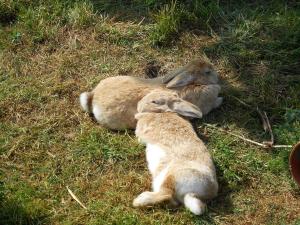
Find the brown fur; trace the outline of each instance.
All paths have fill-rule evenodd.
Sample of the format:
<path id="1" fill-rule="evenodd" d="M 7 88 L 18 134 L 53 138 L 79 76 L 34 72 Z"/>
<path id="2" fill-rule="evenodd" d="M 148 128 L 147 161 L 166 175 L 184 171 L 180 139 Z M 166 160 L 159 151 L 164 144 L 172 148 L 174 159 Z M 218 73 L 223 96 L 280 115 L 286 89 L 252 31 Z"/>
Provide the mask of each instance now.
<path id="1" fill-rule="evenodd" d="M 221 88 L 220 86 L 216 84 L 211 84 L 213 85 L 191 85 L 184 87 L 178 92 L 180 97 L 185 100 L 197 106 L 201 109 L 202 114 L 205 115 L 209 113 L 214 107 L 215 109 L 215 103 Z"/>
<path id="2" fill-rule="evenodd" d="M 196 78 L 192 81 L 189 82 L 193 85 L 186 85 L 182 87 L 178 87 L 172 88 L 175 92 L 182 93 L 182 97 L 186 98 L 196 105 L 203 107 L 205 114 L 214 108 L 213 106 L 214 102 L 218 95 L 220 88 L 214 88 L 214 93 L 209 89 L 197 85 L 205 84 L 209 86 L 208 84 L 217 82 L 212 77 L 217 77 L 211 65 L 201 60 L 195 60 L 178 70 L 180 71 L 174 71 L 162 78 L 160 77 L 156 79 L 145 79 L 127 76 L 123 76 L 111 77 L 101 81 L 97 86 L 90 94 L 93 95 L 93 99 L 89 108 L 99 107 L 101 112 L 101 116 L 94 115 L 98 122 L 104 126 L 113 129 L 121 130 L 127 128 L 134 129 L 136 125 L 136 121 L 133 116 L 137 113 L 137 103 L 147 94 L 151 91 L 158 88 L 165 89 L 168 83 L 164 79 L 167 77 L 172 82 L 180 77 L 182 78 L 190 76 Z M 204 74 L 208 70 L 212 70 L 211 75 Z M 216 83 L 212 85 L 219 87 Z"/>
<path id="3" fill-rule="evenodd" d="M 165 113 L 141 113 L 137 114 L 138 124 L 136 131 L 136 135 L 141 138 L 144 142 L 149 143 L 159 143 L 158 145 L 162 147 L 166 150 L 166 154 L 175 157 L 180 161 L 180 159 L 191 160 L 198 160 L 207 164 L 210 168 L 214 168 L 211 157 L 204 144 L 198 137 L 193 128 L 191 124 L 185 119 L 172 112 L 167 112 Z M 183 151 L 183 149 L 188 149 L 188 151 Z"/>

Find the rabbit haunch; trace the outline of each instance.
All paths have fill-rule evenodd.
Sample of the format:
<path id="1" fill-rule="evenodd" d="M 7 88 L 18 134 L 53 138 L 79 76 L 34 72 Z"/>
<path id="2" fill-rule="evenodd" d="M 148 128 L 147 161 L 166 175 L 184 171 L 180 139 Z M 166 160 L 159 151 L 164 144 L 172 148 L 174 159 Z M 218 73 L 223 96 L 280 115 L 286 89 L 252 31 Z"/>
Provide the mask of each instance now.
<path id="1" fill-rule="evenodd" d="M 188 64 L 170 73 L 163 77 L 159 77 L 155 79 L 146 79 L 128 76 L 119 76 L 107 78 L 101 81 L 93 91 L 81 93 L 80 102 L 83 109 L 88 112 L 93 113 L 97 121 L 102 125 L 108 128 L 113 129 L 120 130 L 128 128 L 134 129 L 136 125 L 136 121 L 134 116 L 137 112 L 137 103 L 147 94 L 151 91 L 158 88 L 165 89 L 170 88 L 177 92 L 182 98 L 187 100 L 198 106 L 202 111 L 204 115 L 222 103 L 222 98 L 218 97 L 220 91 L 220 87 L 218 84 L 218 73 L 213 69 L 212 65 L 201 60 L 194 60 Z"/>
<path id="2" fill-rule="evenodd" d="M 201 111 L 197 107 L 190 103 L 181 99 L 178 95 L 168 91 L 163 91 L 155 90 L 146 95 L 138 104 L 138 112 L 135 116 L 137 120 L 136 135 L 140 141 L 146 143 L 146 156 L 149 170 L 152 175 L 152 191 L 142 192 L 133 202 L 134 207 L 141 207 L 150 206 L 164 202 L 175 205 L 182 203 L 192 212 L 197 215 L 203 214 L 205 207 L 205 201 L 213 198 L 217 195 L 218 187 L 214 165 L 210 154 L 204 144 L 198 137 L 190 123 L 180 116 L 200 118 L 202 115 Z"/>

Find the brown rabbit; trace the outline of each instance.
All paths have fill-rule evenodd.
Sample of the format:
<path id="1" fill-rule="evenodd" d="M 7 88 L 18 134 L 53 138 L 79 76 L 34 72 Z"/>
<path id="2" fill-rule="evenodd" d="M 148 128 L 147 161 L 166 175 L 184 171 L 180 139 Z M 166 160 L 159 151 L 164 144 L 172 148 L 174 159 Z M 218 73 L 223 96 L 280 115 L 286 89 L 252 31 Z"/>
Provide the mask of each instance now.
<path id="1" fill-rule="evenodd" d="M 194 105 L 181 99 L 176 93 L 164 90 L 154 90 L 145 96 L 138 104 L 138 113 L 134 116 L 137 120 L 136 135 L 142 143 L 146 143 L 146 156 L 149 170 L 152 175 L 153 184 L 152 182 L 153 191 L 147 191 L 140 194 L 133 202 L 133 206 L 138 207 L 152 206 L 164 202 L 174 204 L 182 203 L 193 213 L 200 216 L 205 210 L 205 201 L 214 198 L 217 194 L 218 190 L 218 186 L 215 169 L 211 156 L 204 144 L 198 137 L 190 123 L 185 119 L 179 116 L 201 118 L 203 113 Z"/>
<path id="2" fill-rule="evenodd" d="M 137 111 L 137 103 L 147 94 L 151 91 L 158 88 L 165 89 L 170 88 L 178 92 L 181 97 L 195 104 L 202 110 L 204 115 L 222 103 L 222 98 L 218 97 L 220 91 L 220 87 L 218 84 L 218 73 L 213 69 L 212 65 L 199 59 L 192 61 L 188 64 L 170 73 L 163 77 L 159 77 L 155 79 L 146 79 L 128 76 L 119 76 L 107 78 L 101 81 L 95 89 L 91 92 L 85 92 L 80 95 L 80 102 L 83 109 L 87 112 L 93 113 L 97 121 L 102 125 L 111 129 L 121 130 L 127 128 L 134 129 L 136 125 L 136 121 L 134 117 Z"/>

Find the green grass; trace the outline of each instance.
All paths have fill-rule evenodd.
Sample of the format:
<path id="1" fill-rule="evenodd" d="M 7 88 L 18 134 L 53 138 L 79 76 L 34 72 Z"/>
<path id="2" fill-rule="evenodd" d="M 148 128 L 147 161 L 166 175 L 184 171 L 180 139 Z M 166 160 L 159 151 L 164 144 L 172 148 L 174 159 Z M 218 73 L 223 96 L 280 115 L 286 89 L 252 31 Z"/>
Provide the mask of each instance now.
<path id="1" fill-rule="evenodd" d="M 157 44 L 168 41 L 174 34 L 175 36 L 178 31 L 178 30 L 183 11 L 177 4 L 176 2 L 172 2 L 172 3 L 168 5 L 168 4 L 164 6 L 157 15 L 155 15 L 156 24 L 151 36 L 151 40 L 153 44 Z"/>
<path id="2" fill-rule="evenodd" d="M 184 30 L 191 29 L 202 29 L 206 31 L 213 26 L 215 26 L 217 22 L 220 18 L 220 11 L 219 5 L 217 1 L 202 1 L 194 0 L 192 1 L 169 1 L 169 3 L 164 4 L 160 3 L 161 7 L 155 6 L 159 8 L 158 12 L 154 14 L 154 18 L 155 24 L 154 28 L 150 36 L 150 40 L 153 45 L 168 45 L 173 42 L 174 39 L 178 39 L 179 33 Z"/>
<path id="3" fill-rule="evenodd" d="M 216 124 L 233 132 L 261 142 L 270 138 L 263 130 L 256 107 L 267 112 L 273 129 L 276 144 L 294 144 L 299 141 L 300 133 L 300 81 L 299 77 L 300 29 L 299 4 L 293 1 L 288 2 L 276 0 L 253 2 L 236 1 L 227 3 L 220 1 L 162 1 L 150 0 L 120 1 L 69 1 L 5 0 L 0 2 L 0 208 L 0 224 L 247 224 L 299 224 L 300 213 L 299 189 L 290 176 L 288 165 L 289 149 L 266 150 L 245 142 L 230 135 L 206 126 L 203 122 Z M 78 96 L 82 91 L 91 90 L 100 80 L 109 76 L 122 75 L 144 76 L 144 67 L 149 61 L 157 60 L 167 72 L 199 56 L 208 57 L 214 64 L 222 77 L 224 105 L 197 122 L 201 136 L 205 141 L 215 160 L 220 188 L 219 196 L 208 204 L 208 211 L 202 217 L 196 217 L 183 208 L 172 210 L 162 206 L 143 210 L 132 208 L 132 201 L 140 192 L 150 189 L 151 181 L 146 168 L 144 146 L 137 142 L 133 131 L 115 132 L 102 128 L 80 110 Z M 67 193 L 67 185 L 89 209 L 84 211 Z"/>
<path id="4" fill-rule="evenodd" d="M 80 28 L 81 27 L 86 27 L 92 25 L 95 21 L 95 14 L 93 9 L 93 5 L 89 2 L 78 2 L 80 3 L 75 3 L 73 7 L 72 8 L 68 10 L 68 19 L 69 23 Z"/>

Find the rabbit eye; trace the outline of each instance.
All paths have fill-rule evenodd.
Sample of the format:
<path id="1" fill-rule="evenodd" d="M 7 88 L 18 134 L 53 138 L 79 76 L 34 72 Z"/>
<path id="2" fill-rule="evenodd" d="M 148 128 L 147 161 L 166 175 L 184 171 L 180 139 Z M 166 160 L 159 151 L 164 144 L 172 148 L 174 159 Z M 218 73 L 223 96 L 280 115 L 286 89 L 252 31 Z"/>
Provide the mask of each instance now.
<path id="1" fill-rule="evenodd" d="M 159 105 L 162 105 L 163 103 L 163 102 L 158 100 L 155 100 L 151 101 L 151 103 Z"/>
<path id="2" fill-rule="evenodd" d="M 209 71 L 208 69 L 206 72 L 205 70 L 205 75 L 210 75 L 211 73 L 210 69 Z"/>

